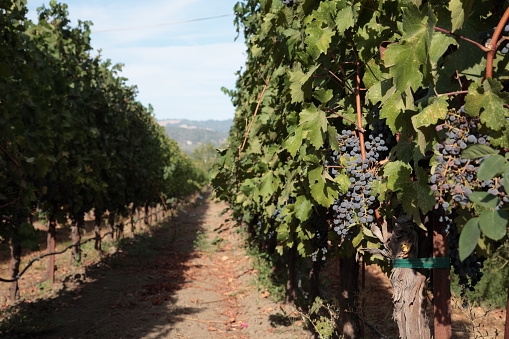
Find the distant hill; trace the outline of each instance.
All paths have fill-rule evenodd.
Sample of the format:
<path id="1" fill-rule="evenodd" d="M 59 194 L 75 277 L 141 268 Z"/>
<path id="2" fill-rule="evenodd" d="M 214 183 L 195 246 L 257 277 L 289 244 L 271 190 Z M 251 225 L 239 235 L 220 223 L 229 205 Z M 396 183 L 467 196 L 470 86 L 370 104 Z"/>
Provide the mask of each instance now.
<path id="1" fill-rule="evenodd" d="M 211 120 L 201 121 L 169 119 L 157 121 L 160 125 L 165 127 L 165 131 L 170 138 L 176 141 L 184 152 L 191 154 L 198 145 L 205 143 L 210 143 L 217 147 L 221 146 L 225 142 L 228 135 L 228 132 L 233 122 L 232 120 Z"/>

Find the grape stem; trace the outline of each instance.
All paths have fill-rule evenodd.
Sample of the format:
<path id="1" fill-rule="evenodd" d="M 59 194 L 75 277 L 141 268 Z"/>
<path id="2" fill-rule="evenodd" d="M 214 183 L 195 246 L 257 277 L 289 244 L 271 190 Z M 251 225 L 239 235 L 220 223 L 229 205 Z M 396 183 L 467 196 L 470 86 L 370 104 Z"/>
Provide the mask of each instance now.
<path id="1" fill-rule="evenodd" d="M 490 49 L 477 42 L 452 32 L 435 26 L 434 29 L 443 33 L 451 35 L 471 43 L 478 47 L 485 52 L 491 51 L 490 50 Z"/>
<path id="2" fill-rule="evenodd" d="M 509 6 L 505 12 L 498 24 L 495 30 L 490 43 L 488 44 L 489 48 L 487 52 L 486 73 L 486 78 L 493 78 L 493 61 L 495 57 L 496 53 L 497 45 L 499 38 L 506 23 L 509 18 Z"/>
<path id="3" fill-rule="evenodd" d="M 341 168 L 343 169 L 348 167 L 333 165 L 324 165 L 325 168 Z"/>

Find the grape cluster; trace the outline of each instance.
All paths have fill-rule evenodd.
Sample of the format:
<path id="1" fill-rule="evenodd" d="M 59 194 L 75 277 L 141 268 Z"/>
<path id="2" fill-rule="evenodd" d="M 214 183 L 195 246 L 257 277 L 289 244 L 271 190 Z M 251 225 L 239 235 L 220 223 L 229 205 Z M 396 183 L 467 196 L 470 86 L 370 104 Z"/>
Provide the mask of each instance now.
<path id="1" fill-rule="evenodd" d="M 324 218 L 314 211 L 310 218 L 310 222 L 314 231 L 314 235 L 311 241 L 314 251 L 311 256 L 312 261 L 317 261 L 320 255 L 323 262 L 326 260 L 326 256 L 328 252 L 328 237 L 329 225 Z"/>
<path id="2" fill-rule="evenodd" d="M 492 39 L 492 36 L 496 28 L 495 26 L 493 29 L 490 29 L 479 33 L 477 37 L 482 43 L 484 45 L 491 43 Z M 499 48 L 500 52 L 505 55 L 509 52 L 509 43 L 503 43 L 505 44 L 500 44 L 498 48 Z M 503 31 L 502 32 L 502 36 L 509 36 L 509 23 L 507 23 L 504 27 Z"/>
<path id="3" fill-rule="evenodd" d="M 459 284 L 462 290 L 461 296 L 465 303 L 465 294 L 468 289 L 472 290 L 481 277 L 482 259 L 472 254 L 463 261 L 459 260 L 458 245 L 459 235 L 453 219 L 453 207 L 464 206 L 469 202 L 468 196 L 477 188 L 482 187 L 483 183 L 477 180 L 476 175 L 479 166 L 483 159 L 465 159 L 461 157 L 461 152 L 472 144 L 489 144 L 488 137 L 479 133 L 477 127 L 479 122 L 478 118 L 469 117 L 463 106 L 455 112 L 451 111 L 446 117 L 444 123 L 436 126 L 436 130 L 445 134 L 445 138 L 435 147 L 437 164 L 430 178 L 431 188 L 437 200 L 436 211 L 438 215 L 438 221 L 444 225 L 449 244 L 449 254 L 454 271 L 459 276 Z"/>
<path id="4" fill-rule="evenodd" d="M 431 190 L 434 192 L 439 206 L 448 211 L 454 206 L 458 204 L 464 206 L 469 202 L 468 196 L 472 193 L 472 189 L 478 186 L 476 175 L 477 170 L 482 159 L 476 160 L 461 158 L 461 152 L 472 144 L 488 144 L 487 137 L 478 133 L 477 129 L 478 119 L 474 118 L 468 117 L 463 107 L 456 112 L 450 112 L 447 116 L 445 122 L 436 127 L 437 131 L 445 131 L 446 138 L 440 143 L 436 145 L 435 149 L 438 153 L 436 157 L 437 165 L 433 173 L 430 178 Z M 446 222 L 448 218 L 447 213 L 444 217 Z"/>
<path id="5" fill-rule="evenodd" d="M 345 169 L 350 181 L 350 185 L 347 192 L 338 196 L 332 207 L 334 217 L 333 222 L 335 232 L 343 239 L 352 237 L 355 232 L 350 231 L 357 225 L 363 224 L 369 226 L 376 222 L 374 212 L 379 203 L 371 189 L 372 182 L 379 179 L 377 172 L 379 161 L 387 157 L 394 139 L 383 119 L 378 119 L 373 126 L 373 130 L 367 133 L 368 140 L 365 144 L 366 157 L 362 160 L 360 142 L 357 134 L 349 130 L 343 130 L 338 137 L 338 141 L 340 152 L 333 152 L 329 162 Z M 335 167 L 330 172 L 333 177 L 339 176 L 339 171 Z"/>
<path id="6" fill-rule="evenodd" d="M 282 0 L 282 3 L 285 5 L 290 7 L 296 4 L 298 2 L 295 0 Z"/>

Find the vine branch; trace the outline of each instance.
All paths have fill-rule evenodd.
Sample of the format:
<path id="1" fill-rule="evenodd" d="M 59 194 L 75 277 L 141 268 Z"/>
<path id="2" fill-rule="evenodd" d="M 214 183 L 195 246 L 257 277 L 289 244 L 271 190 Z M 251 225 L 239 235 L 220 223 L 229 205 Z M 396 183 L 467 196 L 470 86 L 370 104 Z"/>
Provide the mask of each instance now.
<path id="1" fill-rule="evenodd" d="M 357 62 L 356 79 L 355 97 L 356 103 L 357 125 L 363 131 L 362 122 L 362 117 L 361 98 L 360 93 L 361 95 L 361 87 L 360 89 L 361 79 L 360 75 L 361 69 L 361 63 L 359 58 Z M 359 140 L 361 152 L 361 155 L 363 162 L 366 158 L 366 153 L 364 139 L 364 133 L 358 133 Z"/>
<path id="2" fill-rule="evenodd" d="M 443 33 L 451 35 L 455 37 L 466 41 L 473 44 L 485 52 L 488 52 L 490 49 L 477 42 L 465 37 L 452 32 L 435 26 L 434 29 Z"/>
<path id="3" fill-rule="evenodd" d="M 498 24 L 495 30 L 491 42 L 487 45 L 489 45 L 489 49 L 487 54 L 486 71 L 486 78 L 492 78 L 493 74 L 493 61 L 495 57 L 498 40 L 503 30 L 505 25 L 509 18 L 509 6 L 505 12 Z"/>
<path id="4" fill-rule="evenodd" d="M 259 108 L 260 108 L 262 99 L 269 84 L 271 76 L 268 76 L 270 77 L 266 80 L 262 78 L 263 79 L 265 84 L 260 94 L 259 99 L 252 118 L 248 127 L 246 131 L 242 145 L 239 149 L 239 156 L 242 151 L 245 147 L 249 133 L 251 129 L 258 112 Z"/>

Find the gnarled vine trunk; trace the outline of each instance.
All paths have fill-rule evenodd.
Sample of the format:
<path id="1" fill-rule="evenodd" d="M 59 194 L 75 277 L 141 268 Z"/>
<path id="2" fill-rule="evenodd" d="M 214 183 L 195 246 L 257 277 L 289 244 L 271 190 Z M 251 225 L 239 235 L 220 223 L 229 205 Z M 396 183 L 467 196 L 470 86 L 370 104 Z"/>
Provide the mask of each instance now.
<path id="1" fill-rule="evenodd" d="M 84 213 L 80 213 L 76 219 L 73 223 L 71 227 L 71 240 L 74 246 L 72 247 L 71 254 L 71 263 L 73 264 L 81 261 L 81 249 L 80 245 L 81 239 L 81 229 L 84 228 Z"/>
<path id="2" fill-rule="evenodd" d="M 51 215 L 49 219 L 48 231 L 47 238 L 47 250 L 49 254 L 55 251 L 56 243 L 56 219 L 54 215 Z M 47 278 L 51 283 L 55 283 L 55 255 L 51 255 L 48 257 L 47 270 Z"/>
<path id="3" fill-rule="evenodd" d="M 11 279 L 15 279 L 19 273 L 20 264 L 21 260 L 22 247 L 18 240 L 11 240 L 9 246 L 10 244 L 11 258 L 11 266 L 10 264 L 11 272 Z M 18 280 L 12 282 L 10 288 L 10 300 L 13 301 L 18 300 L 20 296 L 18 281 Z"/>
<path id="4" fill-rule="evenodd" d="M 394 306 L 393 317 L 398 325 L 400 339 L 412 339 L 417 338 L 422 339 L 431 338 L 431 332 L 429 326 L 429 321 L 426 312 L 427 301 L 425 293 L 427 285 L 427 277 L 418 269 L 397 267 L 392 269 L 390 276 L 390 280 L 393 287 L 393 302 Z M 388 229 L 387 224 L 383 225 L 382 229 L 376 227 L 372 227 L 372 232 L 384 244 L 384 249 L 363 249 L 364 251 L 383 256 L 389 259 L 407 259 L 416 258 L 418 253 L 419 241 L 418 233 L 416 231 L 416 225 L 412 222 L 408 216 L 400 216 L 395 222 L 392 228 L 392 233 Z"/>
<path id="5" fill-rule="evenodd" d="M 393 316 L 397 323 L 399 328 L 400 338 L 405 339 L 424 338 L 431 338 L 428 318 L 426 312 L 427 300 L 425 294 L 427 284 L 426 281 L 427 277 L 415 269 L 407 268 L 395 268 L 391 271 L 390 280 L 393 287 L 393 301 L 394 307 Z"/>

